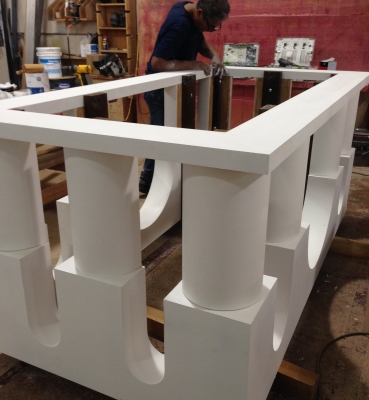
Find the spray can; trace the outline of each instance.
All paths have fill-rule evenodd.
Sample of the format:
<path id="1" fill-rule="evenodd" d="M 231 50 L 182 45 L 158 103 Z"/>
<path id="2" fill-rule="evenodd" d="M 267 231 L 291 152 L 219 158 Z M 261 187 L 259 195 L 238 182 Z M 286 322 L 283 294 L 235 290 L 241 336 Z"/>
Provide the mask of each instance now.
<path id="1" fill-rule="evenodd" d="M 102 42 L 102 49 L 104 50 L 108 50 L 109 48 L 108 40 L 108 36 L 104 36 Z"/>
<path id="2" fill-rule="evenodd" d="M 73 0 L 69 0 L 69 5 L 68 7 L 69 11 L 69 15 L 73 15 L 73 14 L 75 10 L 75 4 Z"/>

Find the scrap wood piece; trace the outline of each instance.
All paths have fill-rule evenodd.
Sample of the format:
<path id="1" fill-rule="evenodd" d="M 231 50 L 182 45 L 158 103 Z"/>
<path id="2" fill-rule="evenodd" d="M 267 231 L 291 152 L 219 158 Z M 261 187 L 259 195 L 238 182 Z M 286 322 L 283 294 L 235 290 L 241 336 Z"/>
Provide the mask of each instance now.
<path id="1" fill-rule="evenodd" d="M 46 169 L 60 165 L 64 163 L 64 153 L 63 148 L 59 146 L 55 146 L 39 144 L 40 145 L 36 145 L 36 149 L 38 162 L 38 166 L 39 170 Z"/>
<path id="2" fill-rule="evenodd" d="M 23 64 L 23 67 L 22 72 L 27 73 L 43 73 L 44 71 L 44 65 L 42 64 Z"/>
<path id="3" fill-rule="evenodd" d="M 297 393 L 300 400 L 313 400 L 317 392 L 319 375 L 312 371 L 300 367 L 287 361 L 283 360 L 278 370 L 276 377 L 272 386 L 272 390 L 277 390 L 295 397 Z"/>
<path id="4" fill-rule="evenodd" d="M 275 105 L 268 104 L 266 105 L 265 105 L 259 109 L 259 115 L 277 106 Z"/>
<path id="5" fill-rule="evenodd" d="M 64 153 L 63 149 L 59 149 L 59 150 L 44 154 L 38 157 L 38 166 L 39 170 L 48 169 L 52 167 L 56 168 L 56 166 L 60 166 L 63 168 L 65 168 L 61 166 L 64 164 Z"/>
<path id="6" fill-rule="evenodd" d="M 45 154 L 54 152 L 59 150 L 63 148 L 59 146 L 46 145 L 42 144 L 37 144 L 36 147 L 37 155 L 38 157 Z"/>
<path id="7" fill-rule="evenodd" d="M 345 255 L 358 258 L 365 259 L 369 259 L 369 240 L 361 240 L 344 238 L 335 236 L 331 244 L 329 251 L 339 254 Z"/>
<path id="8" fill-rule="evenodd" d="M 164 315 L 163 311 L 147 306 L 147 322 L 148 332 L 149 336 L 153 338 L 163 342 L 164 340 Z"/>
<path id="9" fill-rule="evenodd" d="M 39 172 L 40 176 L 41 189 L 42 195 L 43 205 L 46 205 L 67 195 L 67 190 L 66 173 L 63 171 L 49 170 L 51 169 L 45 169 Z"/>

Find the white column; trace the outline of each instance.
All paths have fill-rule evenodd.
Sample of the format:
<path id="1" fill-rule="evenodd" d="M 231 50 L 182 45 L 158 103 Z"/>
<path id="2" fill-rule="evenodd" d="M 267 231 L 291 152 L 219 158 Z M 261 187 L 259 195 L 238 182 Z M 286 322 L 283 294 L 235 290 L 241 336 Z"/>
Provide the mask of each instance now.
<path id="1" fill-rule="evenodd" d="M 36 151 L 33 143 L 22 142 L 4 139 L 0 139 L 0 251 L 15 251 L 27 249 L 38 246 L 47 242 L 48 236 L 44 218 Z"/>
<path id="2" fill-rule="evenodd" d="M 343 140 L 347 108 L 347 104 L 343 107 L 326 122 L 322 127 L 318 129 L 314 135 L 310 166 L 310 174 L 318 176 L 330 176 L 336 174 L 338 170 Z"/>
<path id="3" fill-rule="evenodd" d="M 268 219 L 267 243 L 277 243 L 290 241 L 300 233 L 302 212 L 306 177 L 307 162 L 309 147 L 309 141 L 307 141 L 294 152 L 272 172 L 271 177 L 270 197 Z"/>
<path id="4" fill-rule="evenodd" d="M 141 268 L 138 188 L 137 163 L 133 157 L 129 157 L 72 149 L 65 149 L 65 157 L 71 218 L 72 235 L 76 269 L 86 275 L 98 277 L 113 277 L 122 276 Z"/>
<path id="5" fill-rule="evenodd" d="M 360 92 L 358 92 L 348 103 L 344 130 L 344 134 L 342 146 L 341 154 L 348 155 L 351 153 L 352 144 L 354 131 L 358 107 L 359 98 Z"/>
<path id="6" fill-rule="evenodd" d="M 247 307 L 256 302 L 261 296 L 264 262 L 269 190 L 269 176 L 210 168 L 184 165 L 183 197 L 183 292 L 190 301 L 203 307 L 215 310 L 233 310 Z"/>

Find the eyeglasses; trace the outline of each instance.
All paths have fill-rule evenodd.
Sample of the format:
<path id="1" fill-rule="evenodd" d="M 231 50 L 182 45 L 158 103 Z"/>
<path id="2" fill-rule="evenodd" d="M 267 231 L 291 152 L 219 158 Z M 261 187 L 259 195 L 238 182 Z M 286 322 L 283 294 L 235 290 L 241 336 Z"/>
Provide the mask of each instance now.
<path id="1" fill-rule="evenodd" d="M 207 31 L 211 32 L 214 31 L 220 30 L 222 26 L 222 22 L 221 21 L 215 24 L 210 24 L 208 18 L 204 16 L 203 15 L 203 19 L 206 21 L 207 27 Z"/>

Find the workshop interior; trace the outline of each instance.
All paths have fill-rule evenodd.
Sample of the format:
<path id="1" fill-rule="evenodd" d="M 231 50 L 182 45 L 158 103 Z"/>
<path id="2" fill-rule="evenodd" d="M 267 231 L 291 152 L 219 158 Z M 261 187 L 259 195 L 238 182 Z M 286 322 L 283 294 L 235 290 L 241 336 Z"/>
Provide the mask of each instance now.
<path id="1" fill-rule="evenodd" d="M 369 3 L 339 0 L 326 2 L 229 0 L 230 13 L 217 29 L 202 34 L 219 55 L 224 69 L 220 75 L 199 69 L 146 73 L 160 28 L 175 0 L 0 0 L 0 400 L 196 400 L 363 400 L 369 398 L 369 116 Z M 145 92 L 163 90 L 164 126 L 153 125 Z M 150 190 L 140 191 L 140 179 L 148 158 L 156 161 Z M 208 65 L 212 61 L 199 54 L 196 59 Z"/>

